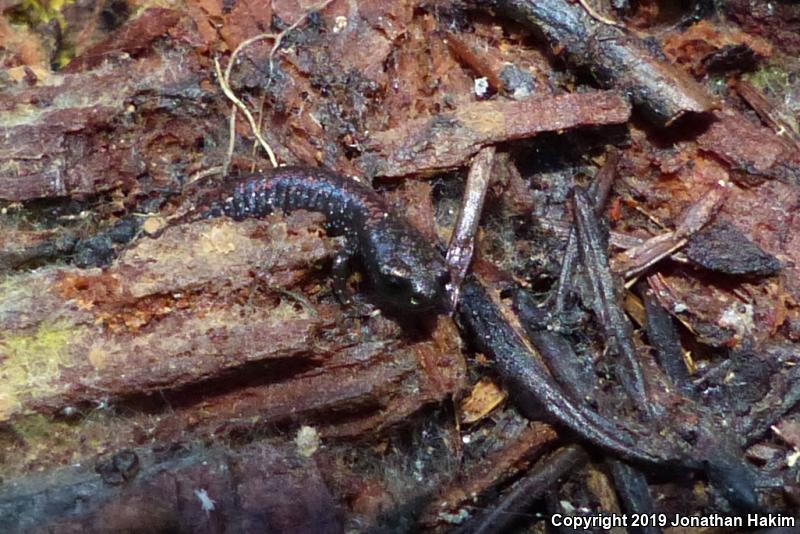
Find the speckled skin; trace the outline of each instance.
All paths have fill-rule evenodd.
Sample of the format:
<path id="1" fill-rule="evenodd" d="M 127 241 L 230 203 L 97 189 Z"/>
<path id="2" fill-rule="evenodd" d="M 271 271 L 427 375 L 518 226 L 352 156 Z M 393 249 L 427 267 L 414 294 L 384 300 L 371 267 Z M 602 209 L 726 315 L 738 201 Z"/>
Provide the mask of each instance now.
<path id="1" fill-rule="evenodd" d="M 326 216 L 328 231 L 333 235 L 345 235 L 353 253 L 360 255 L 365 273 L 378 299 L 401 311 L 443 310 L 446 305 L 449 273 L 442 257 L 429 240 L 389 208 L 383 198 L 367 185 L 318 168 L 282 167 L 265 173 L 245 177 L 231 183 L 224 192 L 225 197 L 202 212 L 202 218 L 226 215 L 236 220 L 263 216 L 278 210 L 288 211 L 302 209 L 319 212 Z"/>

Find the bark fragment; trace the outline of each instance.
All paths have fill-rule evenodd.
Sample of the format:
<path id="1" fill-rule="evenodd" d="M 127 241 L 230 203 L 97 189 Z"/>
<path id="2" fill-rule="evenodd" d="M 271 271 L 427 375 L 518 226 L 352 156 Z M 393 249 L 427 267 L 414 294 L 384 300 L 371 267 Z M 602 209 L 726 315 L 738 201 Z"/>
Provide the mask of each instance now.
<path id="1" fill-rule="evenodd" d="M 684 251 L 689 259 L 705 268 L 726 274 L 741 275 L 770 276 L 777 273 L 781 267 L 780 261 L 756 245 L 730 223 L 726 221 L 717 221 L 690 238 L 685 246 Z"/>
<path id="2" fill-rule="evenodd" d="M 73 73 L 91 69 L 96 67 L 111 56 L 117 54 L 126 54 L 133 55 L 151 45 L 152 41 L 162 36 L 171 28 L 177 24 L 181 16 L 178 11 L 162 8 L 150 8 L 121 28 L 109 39 L 87 49 L 78 57 L 72 60 L 63 71 Z"/>
<path id="3" fill-rule="evenodd" d="M 91 195 L 119 187 L 125 190 L 140 189 L 147 192 L 160 188 L 178 190 L 176 178 L 171 172 L 172 166 L 191 155 L 191 150 L 209 129 L 206 120 L 192 117 L 187 113 L 171 114 L 148 96 L 154 87 L 169 87 L 171 96 L 190 107 L 198 105 L 188 103 L 203 94 L 195 64 L 178 51 L 170 51 L 161 56 L 150 56 L 137 60 L 125 60 L 127 69 L 110 69 L 74 74 L 54 74 L 36 87 L 18 86 L 6 91 L 0 107 L 0 200 L 19 201 L 40 198 Z M 164 151 L 174 143 L 186 148 L 185 154 L 174 160 Z M 145 172 L 151 176 L 148 180 L 138 180 Z"/>
<path id="4" fill-rule="evenodd" d="M 413 174 L 428 174 L 462 166 L 467 159 L 486 145 L 534 136 L 538 133 L 559 131 L 582 126 L 597 126 L 623 123 L 630 117 L 630 108 L 625 98 L 614 92 L 602 92 L 569 94 L 555 97 L 533 98 L 519 102 L 499 100 L 466 104 L 451 113 L 445 113 L 429 118 L 409 121 L 399 128 L 372 134 L 368 146 L 369 152 L 360 158 L 360 165 L 366 174 L 392 177 Z"/>
<path id="5" fill-rule="evenodd" d="M 712 153 L 724 161 L 735 171 L 743 173 L 742 179 L 748 180 L 748 174 L 757 177 L 775 178 L 794 184 L 800 183 L 800 151 L 779 137 L 770 129 L 753 123 L 741 114 L 730 111 L 722 111 L 715 114 L 717 120 L 713 122 L 705 133 L 698 137 L 697 141 L 701 149 Z"/>

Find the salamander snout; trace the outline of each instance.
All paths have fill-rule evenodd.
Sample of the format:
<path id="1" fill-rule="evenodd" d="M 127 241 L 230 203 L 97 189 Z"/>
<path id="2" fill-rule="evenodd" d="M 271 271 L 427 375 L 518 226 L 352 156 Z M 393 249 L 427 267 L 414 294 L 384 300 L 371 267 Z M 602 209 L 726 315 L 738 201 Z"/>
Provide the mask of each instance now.
<path id="1" fill-rule="evenodd" d="M 378 292 L 381 298 L 400 310 L 417 312 L 421 311 L 444 310 L 447 302 L 447 285 L 450 279 L 449 273 L 443 265 L 420 266 L 414 270 L 407 266 L 389 265 L 380 272 Z"/>
<path id="2" fill-rule="evenodd" d="M 423 276 L 416 276 L 411 279 L 411 286 L 412 290 L 409 299 L 409 304 L 416 309 L 431 309 L 444 310 L 448 302 L 447 295 L 447 286 L 450 280 L 450 275 L 446 268 L 426 271 Z"/>

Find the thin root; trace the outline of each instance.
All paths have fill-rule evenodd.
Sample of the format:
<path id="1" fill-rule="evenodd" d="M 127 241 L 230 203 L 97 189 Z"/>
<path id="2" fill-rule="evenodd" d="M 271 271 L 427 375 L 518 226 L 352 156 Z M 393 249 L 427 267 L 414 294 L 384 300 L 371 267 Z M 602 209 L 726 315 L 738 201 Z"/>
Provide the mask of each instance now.
<path id="1" fill-rule="evenodd" d="M 227 154 L 223 166 L 224 174 L 226 174 L 232 158 L 235 142 L 236 108 L 240 109 L 247 119 L 253 133 L 268 155 L 273 167 L 278 167 L 277 159 L 273 150 L 263 138 L 261 134 L 260 124 L 256 122 L 248 108 L 234 93 L 230 87 L 230 78 L 233 67 L 236 63 L 238 56 L 243 49 L 257 42 L 267 39 L 275 39 L 269 57 L 269 68 L 270 76 L 273 71 L 273 61 L 285 35 L 292 31 L 305 21 L 310 13 L 319 11 L 331 4 L 334 0 L 326 0 L 307 11 L 292 24 L 278 34 L 270 33 L 265 33 L 254 36 L 240 43 L 234 50 L 223 74 L 216 58 L 214 59 L 215 69 L 220 86 L 225 94 L 233 103 L 230 122 L 230 137 Z"/>

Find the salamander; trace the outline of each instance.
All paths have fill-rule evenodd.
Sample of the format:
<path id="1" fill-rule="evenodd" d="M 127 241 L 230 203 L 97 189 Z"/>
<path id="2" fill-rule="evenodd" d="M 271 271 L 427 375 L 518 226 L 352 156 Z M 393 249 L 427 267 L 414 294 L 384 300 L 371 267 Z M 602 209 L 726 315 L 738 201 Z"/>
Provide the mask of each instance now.
<path id="1" fill-rule="evenodd" d="M 237 220 L 263 216 L 279 210 L 286 212 L 301 209 L 323 213 L 326 219 L 326 229 L 330 235 L 344 235 L 348 244 L 347 249 L 334 262 L 334 269 L 344 269 L 353 255 L 359 255 L 365 276 L 380 303 L 401 312 L 434 310 L 443 311 L 446 307 L 449 272 L 442 256 L 431 242 L 388 206 L 381 196 L 370 187 L 355 180 L 319 168 L 301 167 L 280 167 L 267 172 L 243 177 L 227 183 L 214 201 L 200 208 L 198 218 L 202 219 L 224 216 Z"/>

